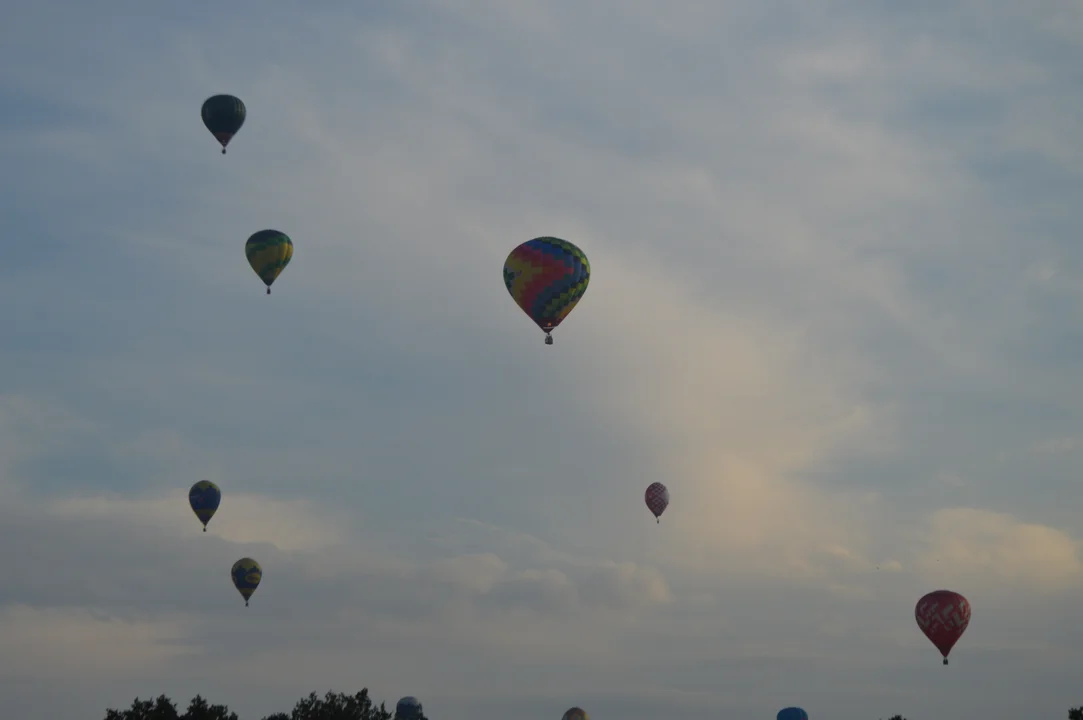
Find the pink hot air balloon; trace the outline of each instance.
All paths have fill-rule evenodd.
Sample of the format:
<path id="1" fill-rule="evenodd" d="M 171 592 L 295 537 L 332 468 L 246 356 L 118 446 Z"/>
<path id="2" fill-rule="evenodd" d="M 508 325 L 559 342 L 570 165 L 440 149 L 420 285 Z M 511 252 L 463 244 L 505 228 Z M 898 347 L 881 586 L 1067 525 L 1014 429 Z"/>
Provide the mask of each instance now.
<path id="1" fill-rule="evenodd" d="M 967 628 L 971 617 L 971 609 L 968 600 L 960 594 L 949 590 L 937 590 L 927 594 L 918 601 L 915 610 L 915 616 L 918 626 L 943 656 L 943 664 L 948 665 L 948 654 Z"/>
<path id="2" fill-rule="evenodd" d="M 645 496 L 646 505 L 656 518 L 656 522 L 660 522 L 660 517 L 667 507 L 669 503 L 669 492 L 665 485 L 659 482 L 654 482 L 646 489 Z"/>

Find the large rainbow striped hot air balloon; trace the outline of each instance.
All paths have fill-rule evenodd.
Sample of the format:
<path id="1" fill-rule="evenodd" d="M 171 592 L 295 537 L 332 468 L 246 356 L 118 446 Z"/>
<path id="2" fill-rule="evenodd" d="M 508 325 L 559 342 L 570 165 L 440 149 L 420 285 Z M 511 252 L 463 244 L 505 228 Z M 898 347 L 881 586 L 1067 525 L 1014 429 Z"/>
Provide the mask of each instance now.
<path id="1" fill-rule="evenodd" d="M 286 234 L 276 230 L 262 230 L 252 235 L 247 241 L 245 247 L 245 254 L 248 261 L 253 270 L 267 286 L 267 294 L 271 294 L 271 286 L 280 274 L 291 261 L 293 253 L 293 242 Z"/>
<path id="2" fill-rule="evenodd" d="M 520 244 L 510 253 L 504 265 L 503 274 L 506 287 L 517 304 L 546 334 L 545 345 L 553 344 L 551 333 L 567 316 L 583 296 L 589 282 L 590 274 L 589 262 L 583 251 L 570 242 L 553 237 L 539 237 Z"/>

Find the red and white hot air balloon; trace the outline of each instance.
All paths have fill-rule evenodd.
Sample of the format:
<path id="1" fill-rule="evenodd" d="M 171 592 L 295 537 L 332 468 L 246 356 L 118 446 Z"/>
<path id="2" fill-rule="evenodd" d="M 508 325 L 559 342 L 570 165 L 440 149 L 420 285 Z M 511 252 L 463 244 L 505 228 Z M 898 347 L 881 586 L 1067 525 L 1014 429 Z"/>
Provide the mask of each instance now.
<path id="1" fill-rule="evenodd" d="M 645 501 L 648 508 L 656 518 L 656 522 L 660 522 L 660 517 L 668 506 L 669 502 L 669 492 L 665 485 L 659 482 L 654 482 L 646 489 L 645 496 Z"/>
<path id="2" fill-rule="evenodd" d="M 915 610 L 915 618 L 920 629 L 941 653 L 943 657 L 943 664 L 948 666 L 948 654 L 967 628 L 971 617 L 970 603 L 959 593 L 947 590 L 937 590 L 927 594 L 918 601 Z"/>

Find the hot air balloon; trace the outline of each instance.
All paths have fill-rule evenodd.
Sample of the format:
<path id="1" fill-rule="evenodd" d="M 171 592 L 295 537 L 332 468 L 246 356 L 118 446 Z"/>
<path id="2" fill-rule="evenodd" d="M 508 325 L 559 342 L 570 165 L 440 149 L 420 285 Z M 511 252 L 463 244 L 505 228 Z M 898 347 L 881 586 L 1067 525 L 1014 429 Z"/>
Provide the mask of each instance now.
<path id="1" fill-rule="evenodd" d="M 217 485 L 207 480 L 201 480 L 191 487 L 189 493 L 189 500 L 191 508 L 203 525 L 203 531 L 206 532 L 206 526 L 214 515 L 220 504 L 221 492 Z"/>
<path id="2" fill-rule="evenodd" d="M 233 564 L 231 571 L 232 580 L 235 587 L 245 600 L 245 605 L 248 606 L 250 597 L 257 590 L 262 578 L 262 568 L 255 560 L 246 557 L 239 560 Z"/>
<path id="3" fill-rule="evenodd" d="M 552 237 L 539 237 L 521 244 L 510 253 L 504 264 L 503 274 L 506 287 L 516 303 L 545 333 L 545 345 L 553 344 L 551 333 L 569 314 L 585 293 L 590 277 L 590 264 L 584 253 L 571 242 Z"/>
<path id="4" fill-rule="evenodd" d="M 245 247 L 246 258 L 253 270 L 267 286 L 267 294 L 271 294 L 271 286 L 290 262 L 293 254 L 293 242 L 286 234 L 276 230 L 261 230 L 250 237 L 247 241 Z"/>
<path id="5" fill-rule="evenodd" d="M 578 707 L 572 707 L 564 713 L 561 720 L 589 720 L 589 716 L 585 711 Z"/>
<path id="6" fill-rule="evenodd" d="M 808 720 L 808 715 L 806 711 L 797 707 L 789 707 L 778 711 L 776 720 Z"/>
<path id="7" fill-rule="evenodd" d="M 920 599 L 915 608 L 915 618 L 920 629 L 941 653 L 943 657 L 943 664 L 948 666 L 948 654 L 967 628 L 971 617 L 970 603 L 961 594 L 947 590 L 937 590 L 927 594 Z"/>
<path id="8" fill-rule="evenodd" d="M 669 492 L 665 485 L 659 482 L 654 482 L 646 489 L 645 496 L 645 501 L 648 508 L 656 518 L 656 522 L 660 522 L 660 517 L 668 506 L 669 502 Z"/>
<path id="9" fill-rule="evenodd" d="M 201 112 L 203 122 L 206 127 L 214 136 L 222 146 L 222 154 L 226 154 L 226 147 L 233 137 L 243 125 L 246 117 L 246 107 L 240 99 L 231 95 L 215 95 L 204 101 Z"/>
<path id="10" fill-rule="evenodd" d="M 400 699 L 396 706 L 394 720 L 420 720 L 423 714 L 421 704 L 415 697 L 407 696 Z"/>

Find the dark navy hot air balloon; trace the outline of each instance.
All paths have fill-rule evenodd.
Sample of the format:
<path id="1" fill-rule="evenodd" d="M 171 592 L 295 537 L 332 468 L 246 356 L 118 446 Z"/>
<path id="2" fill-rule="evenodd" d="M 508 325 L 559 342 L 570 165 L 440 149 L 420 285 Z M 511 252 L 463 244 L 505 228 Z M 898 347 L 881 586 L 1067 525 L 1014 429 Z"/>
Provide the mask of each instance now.
<path id="1" fill-rule="evenodd" d="M 808 720 L 808 715 L 805 710 L 797 707 L 789 707 L 779 711 L 777 715 L 777 720 Z"/>
<path id="2" fill-rule="evenodd" d="M 196 483 L 190 488 L 189 499 L 191 508 L 203 525 L 203 531 L 206 532 L 206 526 L 214 515 L 220 504 L 221 496 L 220 488 L 212 482 L 205 479 Z"/>
<path id="3" fill-rule="evenodd" d="M 205 101 L 201 109 L 201 116 L 204 124 L 208 131 L 212 133 L 222 147 L 222 154 L 226 154 L 226 147 L 234 136 L 244 124 L 246 117 L 246 107 L 240 99 L 231 95 L 221 94 L 212 96 Z"/>

